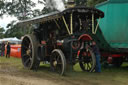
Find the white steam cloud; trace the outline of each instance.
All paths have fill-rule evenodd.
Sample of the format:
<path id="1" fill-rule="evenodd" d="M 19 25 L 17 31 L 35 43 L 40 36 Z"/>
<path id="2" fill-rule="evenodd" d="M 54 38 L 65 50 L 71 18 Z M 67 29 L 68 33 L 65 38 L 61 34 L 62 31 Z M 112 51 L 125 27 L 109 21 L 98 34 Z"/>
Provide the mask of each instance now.
<path id="1" fill-rule="evenodd" d="M 53 9 L 58 9 L 56 10 L 61 11 L 65 10 L 65 6 L 63 0 L 46 0 L 46 7 Z"/>

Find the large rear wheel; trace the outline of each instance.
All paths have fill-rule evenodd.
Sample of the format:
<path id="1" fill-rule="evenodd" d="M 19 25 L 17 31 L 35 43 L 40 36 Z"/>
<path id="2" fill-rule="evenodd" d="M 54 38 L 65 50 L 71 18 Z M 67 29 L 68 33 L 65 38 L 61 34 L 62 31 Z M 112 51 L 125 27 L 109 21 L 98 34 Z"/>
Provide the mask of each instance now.
<path id="1" fill-rule="evenodd" d="M 79 64 L 81 68 L 83 71 L 92 72 L 94 71 L 96 64 L 96 59 L 94 54 L 91 48 L 87 48 L 89 49 L 83 49 L 80 51 L 79 58 Z"/>
<path id="2" fill-rule="evenodd" d="M 29 69 L 37 69 L 40 63 L 39 59 L 38 61 L 37 51 L 39 42 L 38 41 L 36 37 L 37 36 L 30 34 L 32 35 L 28 35 L 24 36 L 23 41 L 22 39 L 21 53 L 22 58 L 22 62 L 24 66 L 25 67 Z"/>
<path id="3" fill-rule="evenodd" d="M 60 73 L 58 74 L 63 75 L 65 71 L 66 67 L 66 61 L 65 57 L 63 53 L 60 49 L 55 49 L 52 51 L 52 55 L 50 59 L 51 67 L 51 69 L 55 72 Z"/>

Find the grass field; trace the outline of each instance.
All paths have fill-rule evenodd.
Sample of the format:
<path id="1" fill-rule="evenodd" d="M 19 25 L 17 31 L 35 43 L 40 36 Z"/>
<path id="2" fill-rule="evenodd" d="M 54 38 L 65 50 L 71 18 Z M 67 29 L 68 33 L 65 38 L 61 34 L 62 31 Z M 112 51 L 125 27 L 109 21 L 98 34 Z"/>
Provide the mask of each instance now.
<path id="1" fill-rule="evenodd" d="M 81 70 L 78 64 L 74 67 L 75 70 L 71 72 L 66 73 L 66 76 L 61 76 L 50 71 L 49 65 L 43 65 L 42 63 L 38 71 L 37 72 L 30 70 L 24 68 L 21 62 L 22 62 L 21 59 L 15 58 L 6 59 L 5 57 L 0 57 L 0 66 L 2 66 L 2 68 L 0 68 L 1 69 L 4 69 L 4 65 L 7 68 L 13 68 L 17 70 L 18 71 L 14 71 L 16 72 L 12 74 L 15 75 L 19 75 L 17 76 L 22 75 L 27 76 L 32 75 L 33 77 L 42 78 L 43 78 L 57 82 L 65 82 L 69 83 L 66 85 L 128 85 L 128 66 L 127 68 L 128 64 L 126 63 L 125 63 L 119 68 L 114 67 L 112 66 L 105 68 L 102 67 L 102 73 L 90 73 L 81 71 Z M 0 70 L 0 74 L 5 72 L 3 72 Z M 11 73 L 7 72 L 7 73 L 12 75 Z M 11 69 L 7 69 L 9 70 Z"/>

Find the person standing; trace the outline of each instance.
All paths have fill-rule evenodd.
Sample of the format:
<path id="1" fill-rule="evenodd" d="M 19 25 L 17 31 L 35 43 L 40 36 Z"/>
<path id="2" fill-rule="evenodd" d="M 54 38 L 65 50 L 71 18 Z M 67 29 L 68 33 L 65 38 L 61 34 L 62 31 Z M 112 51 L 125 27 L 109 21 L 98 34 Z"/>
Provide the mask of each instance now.
<path id="1" fill-rule="evenodd" d="M 10 43 L 8 41 L 6 47 L 7 51 L 6 54 L 6 58 L 10 58 Z"/>
<path id="2" fill-rule="evenodd" d="M 96 58 L 96 63 L 95 72 L 101 72 L 101 68 L 100 57 L 100 52 L 98 46 L 97 46 L 95 41 L 92 41 L 92 46 L 91 46 Z"/>
<path id="3" fill-rule="evenodd" d="M 1 47 L 1 56 L 4 56 L 5 52 L 5 42 L 3 40 Z"/>

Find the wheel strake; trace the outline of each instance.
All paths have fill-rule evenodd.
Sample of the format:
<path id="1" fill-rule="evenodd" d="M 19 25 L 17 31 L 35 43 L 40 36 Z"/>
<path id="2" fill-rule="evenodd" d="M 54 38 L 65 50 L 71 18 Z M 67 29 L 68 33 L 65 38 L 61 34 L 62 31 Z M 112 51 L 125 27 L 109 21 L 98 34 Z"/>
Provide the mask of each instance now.
<path id="1" fill-rule="evenodd" d="M 51 69 L 55 72 L 60 73 L 58 74 L 63 75 L 65 71 L 66 67 L 66 61 L 65 57 L 63 53 L 60 49 L 55 49 L 52 51 L 52 55 L 50 59 L 52 59 L 50 61 L 51 65 Z"/>
<path id="2" fill-rule="evenodd" d="M 37 58 L 37 53 L 38 43 L 39 43 L 35 36 L 35 35 L 30 34 L 32 35 L 27 35 L 23 38 L 22 43 L 21 50 L 22 62 L 24 66 L 25 67 L 29 69 L 36 69 L 39 65 L 40 62 Z"/>
<path id="3" fill-rule="evenodd" d="M 80 51 L 79 58 L 79 64 L 81 68 L 83 71 L 92 72 L 94 71 L 96 64 L 96 59 L 94 54 L 92 50 L 91 49 L 91 48 L 87 49 L 83 49 Z"/>

